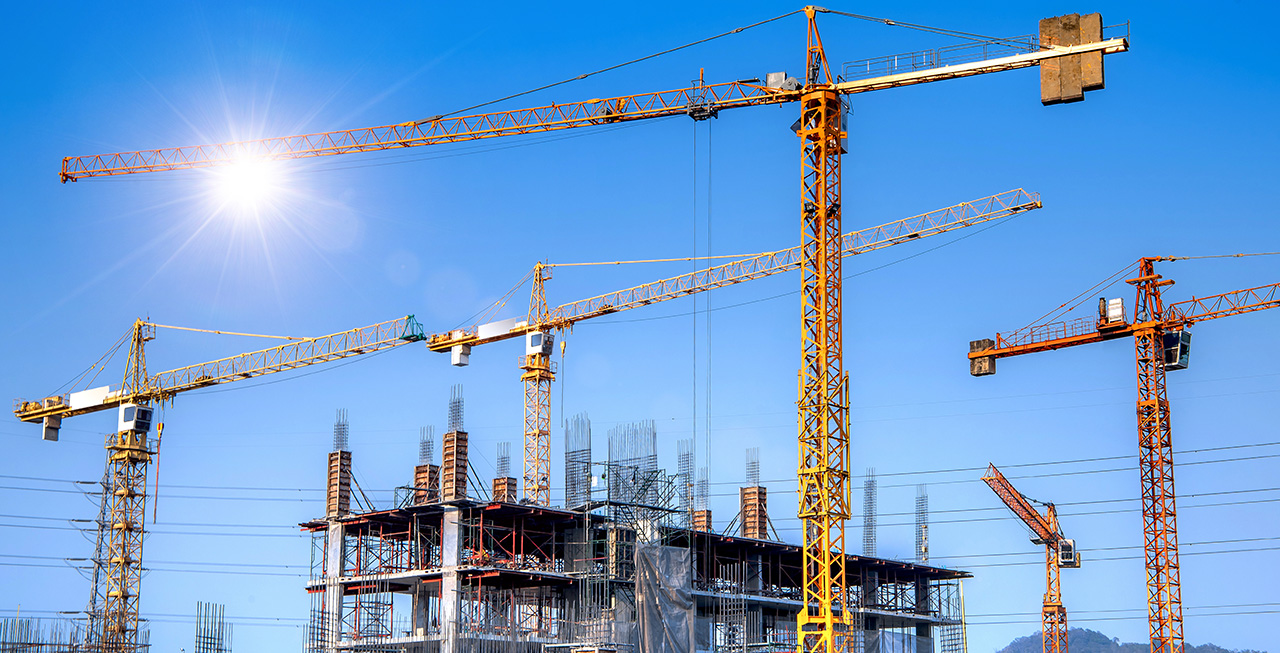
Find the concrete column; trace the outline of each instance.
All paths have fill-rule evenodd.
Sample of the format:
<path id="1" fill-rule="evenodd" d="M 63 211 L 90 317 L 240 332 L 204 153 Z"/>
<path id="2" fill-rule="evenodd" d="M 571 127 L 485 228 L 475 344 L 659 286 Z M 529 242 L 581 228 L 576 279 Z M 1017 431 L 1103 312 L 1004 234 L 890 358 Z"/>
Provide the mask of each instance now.
<path id="1" fill-rule="evenodd" d="M 458 573 L 458 567 L 461 561 L 461 514 L 457 508 L 448 508 L 442 516 L 442 530 L 441 565 L 443 570 L 440 588 L 439 618 L 442 637 L 440 653 L 455 653 L 458 649 L 458 622 L 460 615 L 460 581 Z"/>
<path id="2" fill-rule="evenodd" d="M 341 640 L 342 615 L 342 591 L 341 580 L 345 550 L 345 525 L 338 522 L 329 522 L 326 535 L 326 552 L 323 572 L 325 585 L 324 609 L 325 613 L 324 621 L 327 631 L 325 635 L 326 649 L 333 650 Z"/>
<path id="3" fill-rule="evenodd" d="M 928 614 L 931 608 L 931 604 L 929 592 L 929 582 L 919 578 L 914 584 L 916 609 L 920 614 Z M 932 627 L 930 623 L 922 622 L 916 625 L 917 653 L 929 653 L 933 652 L 932 637 Z"/>
<path id="4" fill-rule="evenodd" d="M 744 593 L 752 595 L 760 595 L 763 585 L 763 564 L 760 554 L 747 554 L 745 562 L 743 585 Z M 747 620 L 745 636 L 745 641 L 749 644 L 753 644 L 763 641 L 763 615 L 760 604 L 750 601 L 747 606 Z"/>
<path id="5" fill-rule="evenodd" d="M 878 635 L 878 619 L 875 615 L 864 614 L 864 653 L 878 653 L 880 646 Z M 863 583 L 861 588 L 862 604 L 864 610 L 876 603 L 876 596 L 879 583 L 877 570 L 865 570 L 863 577 Z"/>

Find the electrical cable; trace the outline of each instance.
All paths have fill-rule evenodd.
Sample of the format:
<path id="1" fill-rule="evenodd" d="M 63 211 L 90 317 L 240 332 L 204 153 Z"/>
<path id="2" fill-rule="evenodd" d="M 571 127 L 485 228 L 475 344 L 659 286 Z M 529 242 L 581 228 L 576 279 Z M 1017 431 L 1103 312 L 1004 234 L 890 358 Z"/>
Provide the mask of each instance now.
<path id="1" fill-rule="evenodd" d="M 1027 47 L 1027 43 L 1013 39 L 1007 39 L 954 30 L 911 23 L 822 8 L 818 8 L 819 13 L 828 13 L 853 18 L 870 22 L 875 22 L 894 27 L 903 27 L 909 29 L 981 42 L 1000 42 L 1021 47 Z M 1047 49 L 1044 45 L 1040 49 Z"/>

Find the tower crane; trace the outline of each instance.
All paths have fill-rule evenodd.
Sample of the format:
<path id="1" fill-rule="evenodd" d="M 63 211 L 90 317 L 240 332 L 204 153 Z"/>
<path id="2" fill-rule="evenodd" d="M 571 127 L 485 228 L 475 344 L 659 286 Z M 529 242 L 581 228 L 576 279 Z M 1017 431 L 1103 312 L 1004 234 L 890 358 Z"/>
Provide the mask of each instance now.
<path id="1" fill-rule="evenodd" d="M 370 353 L 425 340 L 427 336 L 412 315 L 398 319 L 315 338 L 290 338 L 287 344 L 153 374 L 147 370 L 145 344 L 154 339 L 158 325 L 137 319 L 128 332 L 129 351 L 123 381 L 114 389 L 106 386 L 46 397 L 37 401 L 15 400 L 14 414 L 22 421 L 42 423 L 44 440 L 57 440 L 64 418 L 118 408 L 118 429 L 105 441 L 108 459 L 104 495 L 107 537 L 103 605 L 89 614 L 88 632 L 103 653 L 132 653 L 137 650 L 139 596 L 145 523 L 146 483 L 149 466 L 155 453 L 149 438 L 154 407 L 170 403 L 183 392 Z"/>
<path id="2" fill-rule="evenodd" d="M 1046 590 L 1042 608 L 1042 653 L 1068 653 L 1067 611 L 1063 603 L 1059 576 L 1061 568 L 1079 568 L 1080 559 L 1074 540 L 1068 539 L 1061 532 L 1054 504 L 1035 501 L 1018 492 L 994 464 L 990 464 L 987 473 L 981 478 L 1017 517 L 1033 531 L 1032 543 L 1045 545 Z M 1031 503 L 1035 502 L 1045 506 L 1045 514 L 1041 514 Z"/>
<path id="3" fill-rule="evenodd" d="M 434 335 L 426 343 L 433 351 L 450 353 L 453 365 L 468 365 L 472 346 L 518 338 L 526 339 L 525 354 L 518 359 L 524 390 L 524 500 L 540 505 L 550 505 L 550 443 L 551 385 L 556 375 L 551 358 L 555 334 L 570 330 L 577 322 L 797 269 L 802 265 L 802 249 L 798 246 L 776 251 L 767 252 L 672 277 L 548 308 L 544 287 L 556 264 L 537 263 L 533 271 L 528 314 L 523 318 L 514 318 Z M 842 235 L 839 250 L 844 258 L 1042 208 L 1038 194 L 1017 189 Z"/>
<path id="4" fill-rule="evenodd" d="M 90 630 L 107 651 L 132 651 L 136 643 L 147 473 L 154 454 L 148 439 L 154 406 L 170 403 L 183 392 L 379 351 L 421 341 L 434 351 L 452 352 L 454 364 L 466 364 L 472 346 L 525 337 L 526 353 L 521 359 L 525 385 L 526 442 L 525 499 L 549 504 L 549 423 L 530 420 L 529 415 L 550 416 L 550 397 L 552 332 L 569 330 L 580 321 L 796 269 L 802 259 L 798 246 L 741 259 L 717 266 L 549 308 L 544 289 L 552 266 L 540 263 L 534 269 L 529 315 L 525 321 L 509 320 L 436 334 L 427 334 L 413 315 L 317 338 L 292 338 L 290 343 L 150 375 L 146 363 L 146 343 L 154 340 L 157 327 L 204 331 L 136 320 L 127 336 L 130 346 L 124 378 L 114 390 L 107 386 L 50 396 L 37 401 L 16 400 L 14 412 L 21 421 L 42 423 L 44 439 L 57 441 L 63 419 L 119 407 L 119 430 L 108 439 L 107 523 L 111 525 L 107 548 L 105 605 L 91 614 Z M 842 255 L 852 256 L 1042 208 L 1038 195 L 1018 189 L 843 235 Z M 530 441 L 538 448 L 536 456 L 530 456 Z M 542 376 L 529 378 L 530 367 Z"/>
<path id="5" fill-rule="evenodd" d="M 1131 322 L 1126 317 L 1123 299 L 1100 300 L 1097 315 L 1033 325 L 970 343 L 970 373 L 976 377 L 995 374 L 995 359 L 1129 337 L 1134 339 L 1138 393 L 1137 415 L 1149 629 L 1152 653 L 1180 653 L 1183 649 L 1183 626 L 1169 401 L 1166 394 L 1166 371 L 1185 369 L 1189 363 L 1191 335 L 1188 327 L 1196 323 L 1280 306 L 1280 283 L 1185 300 L 1165 306 L 1162 289 L 1175 283 L 1154 272 L 1155 262 L 1179 260 L 1184 257 L 1148 257 L 1137 260 L 1137 276 L 1126 281 L 1136 288 L 1135 313 Z"/>
<path id="6" fill-rule="evenodd" d="M 849 618 L 844 562 L 845 523 L 850 513 L 848 412 L 849 386 L 843 360 L 842 256 L 838 244 L 842 232 L 841 161 L 847 134 L 846 95 L 1040 66 L 1042 104 L 1081 101 L 1087 91 L 1104 88 L 1103 55 L 1128 51 L 1128 36 L 1105 39 L 1100 14 L 1074 14 L 1041 20 L 1039 41 L 988 40 L 978 56 L 941 62 L 935 52 L 882 59 L 874 73 L 848 80 L 832 74 L 817 24 L 818 13 L 867 18 L 811 5 L 797 11 L 807 18 L 802 80 L 771 72 L 763 83 L 757 79 L 696 86 L 664 91 L 456 117 L 437 117 L 375 127 L 217 144 L 64 158 L 61 174 L 63 182 L 102 176 L 206 167 L 256 159 L 293 159 L 431 145 L 680 115 L 703 121 L 726 109 L 799 102 L 801 112 L 794 131 L 801 140 L 801 362 L 798 387 L 798 455 L 799 517 L 803 523 L 803 606 L 797 617 L 800 653 L 832 653 L 841 649 Z M 536 359 L 526 372 L 527 382 L 544 388 L 549 378 Z M 891 26 L 905 23 L 874 19 Z M 1001 57 L 1010 47 L 1019 52 Z"/>

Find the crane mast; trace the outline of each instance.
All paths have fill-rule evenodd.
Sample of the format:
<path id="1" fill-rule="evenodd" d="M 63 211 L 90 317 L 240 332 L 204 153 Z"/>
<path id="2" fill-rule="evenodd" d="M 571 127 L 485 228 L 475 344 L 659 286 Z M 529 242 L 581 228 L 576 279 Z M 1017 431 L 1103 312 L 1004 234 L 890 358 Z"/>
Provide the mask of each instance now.
<path id="1" fill-rule="evenodd" d="M 799 457 L 797 475 L 799 490 L 798 516 L 802 521 L 803 605 L 796 618 L 801 653 L 831 653 L 841 651 L 850 616 L 847 607 L 845 556 L 845 523 L 850 514 L 849 453 L 849 384 L 843 361 L 842 258 L 841 247 L 841 140 L 845 136 L 841 97 L 831 84 L 831 76 L 816 23 L 815 8 L 807 6 L 808 34 L 805 89 L 801 99 L 801 123 L 797 134 L 801 138 L 803 167 L 802 196 L 801 335 L 802 360 L 799 376 Z"/>
<path id="2" fill-rule="evenodd" d="M 1098 317 L 1035 325 L 990 339 L 970 342 L 970 373 L 975 376 L 995 374 L 995 359 L 1133 336 L 1138 396 L 1136 401 L 1149 629 L 1152 653 L 1180 653 L 1183 649 L 1183 625 L 1170 409 L 1166 389 L 1166 370 L 1185 368 L 1183 330 L 1197 322 L 1273 308 L 1280 306 L 1280 283 L 1267 285 L 1164 305 L 1162 290 L 1175 282 L 1156 273 L 1155 262 L 1177 260 L 1177 257 L 1146 257 L 1137 261 L 1137 275 L 1126 281 L 1137 289 L 1134 321 L 1126 321 L 1121 303 L 1116 311 L 1102 310 Z M 1177 335 L 1176 342 L 1166 342 L 1166 334 Z"/>

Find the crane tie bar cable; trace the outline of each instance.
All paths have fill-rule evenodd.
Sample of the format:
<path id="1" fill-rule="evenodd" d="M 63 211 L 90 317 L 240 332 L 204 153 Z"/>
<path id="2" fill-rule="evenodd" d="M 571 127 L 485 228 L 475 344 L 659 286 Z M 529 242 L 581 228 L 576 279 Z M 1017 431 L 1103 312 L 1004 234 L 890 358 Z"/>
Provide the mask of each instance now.
<path id="1" fill-rule="evenodd" d="M 579 75 L 535 88 L 457 110 L 419 121 L 414 124 L 420 124 L 463 113 L 565 84 L 641 62 L 714 40 L 782 19 L 801 12 L 801 10 L 795 10 L 790 12 L 728 31 L 638 58 Z"/>
<path id="2" fill-rule="evenodd" d="M 227 335 L 281 339 L 295 341 L 307 340 L 309 338 L 260 334 L 243 333 L 227 331 L 205 329 L 168 325 L 157 324 L 151 323 L 154 327 L 197 332 L 210 333 L 220 335 Z"/>

